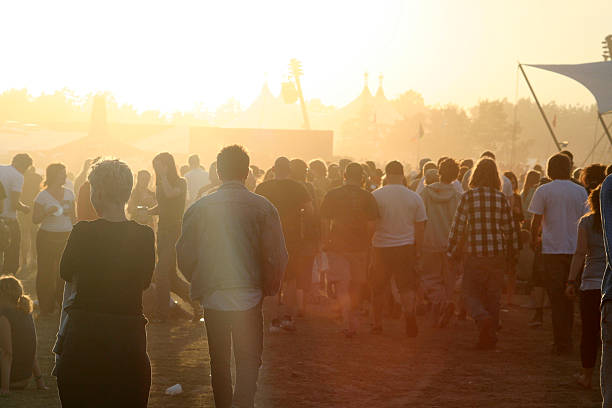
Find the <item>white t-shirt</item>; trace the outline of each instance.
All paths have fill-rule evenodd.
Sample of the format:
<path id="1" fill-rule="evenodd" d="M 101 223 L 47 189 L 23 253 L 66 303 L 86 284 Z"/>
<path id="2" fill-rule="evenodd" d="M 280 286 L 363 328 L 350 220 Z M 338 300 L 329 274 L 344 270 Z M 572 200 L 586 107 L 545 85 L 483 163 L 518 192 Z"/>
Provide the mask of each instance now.
<path id="1" fill-rule="evenodd" d="M 461 182 L 457 180 L 455 180 L 451 183 L 454 188 L 455 188 L 458 193 L 463 194 L 464 192 Z"/>
<path id="2" fill-rule="evenodd" d="M 577 242 L 577 227 L 581 217 L 588 212 L 587 195 L 585 188 L 569 180 L 555 180 L 539 187 L 534 194 L 528 210 L 530 213 L 543 216 L 542 225 L 542 254 L 575 254 Z"/>
<path id="3" fill-rule="evenodd" d="M 62 207 L 62 214 L 58 216 L 53 214 L 46 216 L 42 221 L 40 229 L 50 232 L 68 232 L 72 231 L 73 226 L 71 218 L 67 213 L 71 211 L 74 207 L 74 193 L 70 190 L 64 187 L 64 199 L 60 202 L 55 199 L 46 189 L 40 192 L 35 198 L 34 202 L 41 205 L 46 211 L 50 206 Z"/>
<path id="4" fill-rule="evenodd" d="M 510 199 L 514 194 L 513 187 L 512 189 L 512 184 L 509 178 L 503 175 L 501 176 L 502 184 L 502 192 L 506 198 Z"/>
<path id="5" fill-rule="evenodd" d="M 0 166 L 0 182 L 3 186 L 7 197 L 4 201 L 4 207 L 3 211 L 0 215 L 2 217 L 15 219 L 17 218 L 16 209 L 12 208 L 10 200 L 11 193 L 16 192 L 22 193 L 22 191 L 24 180 L 24 176 L 11 165 Z"/>
<path id="6" fill-rule="evenodd" d="M 427 217 L 423 201 L 419 195 L 403 185 L 397 184 L 390 184 L 376 190 L 372 193 L 377 201 L 380 217 L 377 222 L 375 234 L 372 239 L 372 245 L 375 247 L 394 247 L 406 245 L 411 245 L 415 243 L 415 222 L 427 221 Z"/>
<path id="7" fill-rule="evenodd" d="M 204 169 L 200 168 L 196 168 L 191 170 L 185 174 L 185 178 L 187 183 L 187 195 L 189 204 L 193 203 L 195 199 L 197 199 L 199 190 L 210 183 L 209 174 Z"/>

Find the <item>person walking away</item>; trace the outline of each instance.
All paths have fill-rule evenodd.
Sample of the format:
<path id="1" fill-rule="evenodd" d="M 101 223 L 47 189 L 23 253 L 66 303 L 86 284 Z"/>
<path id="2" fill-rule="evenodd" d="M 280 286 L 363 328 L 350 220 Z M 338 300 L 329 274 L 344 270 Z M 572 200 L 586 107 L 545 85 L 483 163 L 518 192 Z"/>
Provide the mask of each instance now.
<path id="1" fill-rule="evenodd" d="M 585 188 L 571 181 L 571 162 L 568 156 L 560 153 L 550 157 L 547 166 L 547 173 L 552 181 L 541 186 L 535 192 L 528 211 L 533 214 L 531 229 L 532 237 L 532 246 L 536 249 L 539 245 L 537 239 L 539 230 L 542 226 L 542 255 L 541 259 L 544 270 L 544 278 L 551 303 L 554 340 L 553 354 L 570 354 L 572 345 L 573 311 L 573 301 L 565 297 L 565 288 L 570 270 L 571 259 L 576 250 L 578 222 L 587 211 L 587 194 Z"/>
<path id="2" fill-rule="evenodd" d="M 36 241 L 37 229 L 36 225 L 32 222 L 32 214 L 28 213 L 18 212 L 17 217 L 19 222 L 21 234 L 21 263 L 26 270 L 35 264 L 36 258 Z M 34 200 L 40 191 L 43 180 L 43 177 L 36 173 L 35 167 L 30 167 L 24 175 L 24 179 L 23 190 L 21 196 L 21 202 L 31 208 L 34 204 Z"/>
<path id="3" fill-rule="evenodd" d="M 515 230 L 510 206 L 505 196 L 501 191 L 501 181 L 495 161 L 489 158 L 481 158 L 476 165 L 469 184 L 470 190 L 463 194 L 456 212 L 450 232 L 448 254 L 454 261 L 460 260 L 465 251 L 463 285 L 465 303 L 479 330 L 478 349 L 493 349 L 497 342 L 496 330 L 499 324 L 500 299 L 507 259 L 518 255 L 519 237 Z"/>
<path id="4" fill-rule="evenodd" d="M 23 287 L 20 281 L 14 277 L 5 275 L 0 277 L 0 397 L 9 395 L 10 390 L 25 389 L 33 376 L 38 390 L 47 390 L 36 356 L 37 340 L 35 326 L 32 316 L 32 300 L 24 294 Z"/>
<path id="5" fill-rule="evenodd" d="M 612 176 L 608 175 L 601 186 L 600 193 L 600 207 L 602 218 L 603 235 L 606 258 L 606 265 L 602 282 L 601 290 L 602 292 L 600 310 L 601 310 L 601 339 L 602 343 L 600 381 L 601 391 L 603 400 L 602 405 L 603 408 L 608 408 L 612 407 L 612 301 L 612 259 Z"/>
<path id="6" fill-rule="evenodd" d="M 418 329 L 416 318 L 416 291 L 418 283 L 418 277 L 416 271 L 416 265 L 423 239 L 427 217 L 422 199 L 418 194 L 412 191 L 404 185 L 404 170 L 402 164 L 397 161 L 392 161 L 385 167 L 386 185 L 376 190 L 372 193 L 378 205 L 378 212 L 380 216 L 376 223 L 376 229 L 372 238 L 372 243 L 374 254 L 374 268 L 370 278 L 373 294 L 373 309 L 374 325 L 371 333 L 382 334 L 382 316 L 384 303 L 391 279 L 395 281 L 403 308 L 407 337 L 417 337 Z"/>
<path id="7" fill-rule="evenodd" d="M 199 321 L 202 316 L 201 310 L 197 303 L 190 301 L 188 283 L 177 274 L 176 243 L 181 233 L 183 212 L 185 208 L 186 192 L 186 181 L 178 175 L 174 158 L 171 153 L 159 153 L 153 160 L 153 165 L 156 177 L 156 197 L 157 205 L 149 210 L 149 215 L 158 215 L 158 229 L 157 240 L 158 260 L 155 274 L 156 298 L 156 320 L 164 322 L 168 319 L 171 298 L 170 292 L 174 293 L 191 305 L 193 312 L 192 321 Z"/>
<path id="8" fill-rule="evenodd" d="M 576 375 L 576 380 L 578 384 L 587 389 L 591 388 L 593 371 L 595 366 L 597 354 L 601 344 L 600 331 L 600 319 L 601 285 L 606 263 L 605 250 L 602 233 L 600 203 L 600 188 L 596 187 L 589 196 L 590 213 L 582 217 L 578 226 L 578 231 L 576 251 L 572 258 L 570 271 L 565 292 L 568 297 L 573 300 L 579 294 L 582 333 L 580 346 L 582 367 L 582 372 Z"/>
<path id="9" fill-rule="evenodd" d="M 151 372 L 146 343 L 145 319 L 142 313 L 142 293 L 150 285 L 155 263 L 155 237 L 150 227 L 126 219 L 125 207 L 132 190 L 133 177 L 128 165 L 118 160 L 103 160 L 94 165 L 88 177 L 91 188 L 91 200 L 100 218 L 94 221 L 77 223 L 71 233 L 61 260 L 60 276 L 74 285 L 74 298 L 66 305 L 67 319 L 60 329 L 54 350 L 57 355 L 55 371 L 62 408 L 90 407 L 147 407 L 151 381 Z"/>
<path id="10" fill-rule="evenodd" d="M 155 231 L 155 226 L 154 217 L 147 211 L 157 205 L 154 192 L 150 190 L 149 186 L 151 178 L 151 174 L 145 170 L 140 170 L 137 175 L 136 184 L 133 190 L 127 206 L 127 211 L 131 219 L 141 224 L 150 226 Z"/>
<path id="11" fill-rule="evenodd" d="M 70 233 L 76 220 L 74 193 L 63 186 L 66 178 L 66 167 L 59 162 L 48 166 L 46 170 L 45 189 L 38 194 L 34 201 L 34 206 L 32 220 L 36 225 L 40 224 L 36 242 L 38 264 L 36 280 L 36 287 L 41 317 L 49 316 L 62 305 L 64 284 L 60 277 L 59 268 L 60 260 Z"/>
<path id="12" fill-rule="evenodd" d="M 454 184 L 458 175 L 459 167 L 455 160 L 449 158 L 440 163 L 439 171 L 440 177 L 440 182 L 426 186 L 421 195 L 426 211 L 428 220 L 425 227 L 421 258 L 422 280 L 427 297 L 432 303 L 432 321 L 435 327 L 445 327 L 454 313 L 455 307 L 453 297 L 456 281 L 456 265 L 450 262 L 445 255 L 448 245 L 448 239 L 451 226 L 461 195 Z"/>
<path id="13" fill-rule="evenodd" d="M 193 155 L 188 158 L 189 169 L 184 176 L 187 184 L 187 208 L 197 200 L 201 189 L 210 183 L 210 178 L 208 172 L 200 165 L 200 159 L 198 155 Z"/>
<path id="14" fill-rule="evenodd" d="M 346 166 L 344 176 L 345 182 L 343 186 L 332 189 L 326 195 L 321 206 L 322 230 L 322 245 L 328 256 L 329 262 L 329 270 L 327 276 L 329 283 L 333 284 L 341 306 L 344 326 L 343 331 L 346 337 L 351 338 L 357 333 L 357 323 L 355 313 L 361 302 L 361 289 L 366 281 L 372 237 L 376 227 L 376 222 L 379 217 L 378 205 L 376 200 L 372 194 L 362 188 L 364 175 L 362 166 L 357 163 L 351 163 Z"/>
<path id="15" fill-rule="evenodd" d="M 319 205 L 316 204 L 316 198 L 314 186 L 307 181 L 308 165 L 302 159 L 294 159 L 290 161 L 291 179 L 303 185 L 306 189 L 310 197 L 313 204 L 313 212 L 308 216 L 303 210 L 300 219 L 302 234 L 302 242 L 300 252 L 301 259 L 300 266 L 296 274 L 295 285 L 295 303 L 298 317 L 305 316 L 306 296 L 311 294 L 313 279 L 313 270 L 320 245 L 320 224 Z"/>
<path id="16" fill-rule="evenodd" d="M 17 218 L 17 211 L 26 214 L 30 212 L 30 207 L 24 204 L 20 201 L 24 182 L 24 175 L 28 168 L 32 166 L 32 159 L 28 154 L 22 153 L 14 156 L 11 165 L 0 166 L 0 182 L 3 186 L 6 196 L 4 200 L 3 210 L 0 217 L 9 228 L 10 232 L 10 245 L 2 252 L 2 263 L 0 269 L 0 274 L 15 275 L 19 268 L 20 259 L 21 237 L 20 227 Z"/>
<path id="17" fill-rule="evenodd" d="M 271 326 L 272 331 L 282 328 L 288 331 L 295 331 L 295 324 L 293 318 L 298 312 L 296 295 L 297 280 L 304 277 L 304 271 L 309 270 L 309 277 L 312 278 L 312 262 L 311 249 L 305 247 L 304 233 L 302 219 L 313 219 L 314 213 L 312 198 L 303 184 L 291 179 L 291 168 L 290 161 L 284 157 L 279 157 L 274 163 L 274 179 L 266 181 L 257 186 L 255 193 L 267 198 L 278 210 L 281 220 L 285 241 L 289 255 L 289 259 L 284 278 L 282 292 L 276 317 L 272 319 Z M 285 300 L 289 300 L 289 310 L 285 313 L 282 304 Z"/>
<path id="18" fill-rule="evenodd" d="M 178 265 L 183 274 L 191 283 L 191 297 L 203 304 L 211 366 L 211 379 L 216 408 L 238 407 L 243 408 L 253 407 L 259 370 L 262 362 L 263 334 L 262 300 L 266 296 L 275 296 L 278 292 L 288 259 L 279 215 L 275 207 L 262 196 L 249 192 L 244 184 L 249 172 L 249 156 L 241 146 L 224 147 L 217 156 L 217 170 L 222 183 L 218 190 L 202 198 L 189 208 L 184 216 L 183 231 L 177 245 Z M 231 358 L 232 343 L 236 367 L 236 383 L 232 391 Z"/>

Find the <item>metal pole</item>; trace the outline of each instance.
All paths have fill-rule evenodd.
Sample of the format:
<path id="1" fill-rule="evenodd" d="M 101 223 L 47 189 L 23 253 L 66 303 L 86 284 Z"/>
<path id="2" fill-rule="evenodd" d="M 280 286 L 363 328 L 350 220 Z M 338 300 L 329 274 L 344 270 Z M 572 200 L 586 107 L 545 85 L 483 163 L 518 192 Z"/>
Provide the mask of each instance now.
<path id="1" fill-rule="evenodd" d="M 611 145 L 612 145 L 612 138 L 610 134 L 609 130 L 603 119 L 602 114 L 598 113 L 598 116 L 601 123 L 605 131 L 607 137 Z"/>
<path id="2" fill-rule="evenodd" d="M 295 78 L 298 94 L 304 121 L 304 125 L 306 130 L 310 130 L 310 124 L 306 106 L 305 103 L 300 82 L 299 75 L 296 75 Z"/>
<path id="3" fill-rule="evenodd" d="M 556 146 L 559 151 L 563 151 L 560 144 L 547 118 L 532 87 L 521 64 L 518 65 L 522 73 L 531 92 L 542 116 L 544 120 Z"/>

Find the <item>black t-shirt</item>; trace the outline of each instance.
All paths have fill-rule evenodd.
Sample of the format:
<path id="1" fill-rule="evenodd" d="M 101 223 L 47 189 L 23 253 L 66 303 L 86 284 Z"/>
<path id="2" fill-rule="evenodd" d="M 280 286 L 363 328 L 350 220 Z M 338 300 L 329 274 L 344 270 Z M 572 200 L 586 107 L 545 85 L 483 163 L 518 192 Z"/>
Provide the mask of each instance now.
<path id="1" fill-rule="evenodd" d="M 151 228 L 132 221 L 114 222 L 100 219 L 92 222 L 83 221 L 76 224 L 70 236 L 61 261 L 60 274 L 64 280 L 75 283 L 76 298 L 71 308 L 99 313 L 126 315 L 142 315 L 142 292 L 149 287 L 155 265 L 155 245 L 154 234 Z"/>
<path id="2" fill-rule="evenodd" d="M 278 210 L 283 229 L 285 240 L 288 245 L 299 243 L 304 237 L 302 227 L 302 210 L 306 204 L 312 200 L 310 195 L 303 184 L 290 179 L 284 179 L 280 180 L 270 180 L 262 183 L 256 188 L 255 193 L 263 196 L 269 200 Z"/>
<path id="3" fill-rule="evenodd" d="M 181 189 L 181 193 L 174 197 L 169 198 L 164 195 L 161 186 L 157 185 L 156 188 L 156 197 L 158 205 L 159 215 L 159 228 L 163 229 L 163 228 L 180 226 L 182 223 L 182 219 L 185 209 L 187 187 L 186 186 L 186 181 L 182 178 L 180 178 L 177 183 Z"/>
<path id="4" fill-rule="evenodd" d="M 368 221 L 374 221 L 379 217 L 378 206 L 374 196 L 369 192 L 353 185 L 345 185 L 329 191 L 325 197 L 321 206 L 321 218 L 328 219 L 332 222 L 329 250 L 340 252 L 354 252 L 367 250 L 372 242 L 368 229 Z"/>
<path id="5" fill-rule="evenodd" d="M 31 315 L 15 308 L 11 307 L 0 308 L 0 316 L 6 317 L 11 328 L 12 352 L 11 377 L 10 382 L 16 382 L 28 379 L 32 376 L 34 359 L 36 350 L 36 332 L 34 323 Z M 1 380 L 1 371 L 0 373 L 0 382 Z"/>

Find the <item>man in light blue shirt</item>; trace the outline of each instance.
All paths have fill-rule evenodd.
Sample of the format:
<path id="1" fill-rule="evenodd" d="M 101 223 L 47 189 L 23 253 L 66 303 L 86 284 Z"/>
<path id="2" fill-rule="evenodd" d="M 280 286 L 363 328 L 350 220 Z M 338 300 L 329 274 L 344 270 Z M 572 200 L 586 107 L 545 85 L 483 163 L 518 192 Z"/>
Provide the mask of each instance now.
<path id="1" fill-rule="evenodd" d="M 235 145 L 223 148 L 217 157 L 217 172 L 222 183 L 218 190 L 200 199 L 189 208 L 184 217 L 182 235 L 177 244 L 178 267 L 191 284 L 191 298 L 201 302 L 204 308 L 211 365 L 212 385 L 216 407 L 253 407 L 263 346 L 263 331 L 262 300 L 264 296 L 273 296 L 278 292 L 288 257 L 278 211 L 266 198 L 248 191 L 244 183 L 249 174 L 249 156 L 241 146 Z M 236 384 L 233 391 L 230 366 L 232 342 L 236 364 Z"/>

